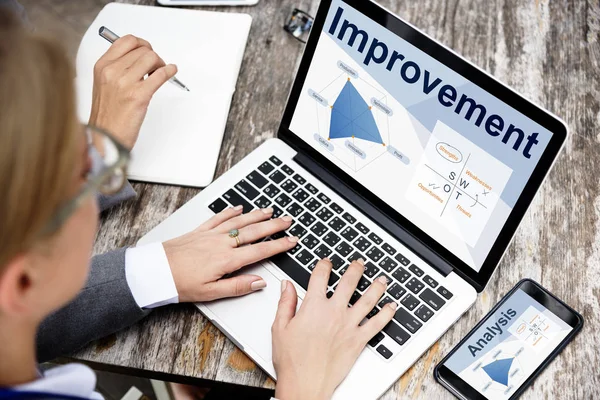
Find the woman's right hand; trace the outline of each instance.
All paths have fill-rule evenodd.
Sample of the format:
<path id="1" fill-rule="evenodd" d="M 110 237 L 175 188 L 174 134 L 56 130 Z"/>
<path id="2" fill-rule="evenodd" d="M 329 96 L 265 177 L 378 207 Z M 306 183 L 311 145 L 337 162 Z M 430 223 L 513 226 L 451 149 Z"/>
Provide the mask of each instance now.
<path id="1" fill-rule="evenodd" d="M 317 264 L 312 274 L 307 292 L 300 308 L 296 314 L 297 296 L 293 283 L 282 281 L 282 292 L 275 320 L 272 327 L 273 347 L 273 360 L 278 380 L 276 390 L 276 398 L 283 400 L 314 400 L 329 399 L 336 388 L 346 376 L 369 340 L 387 325 L 395 314 L 396 303 L 392 302 L 383 307 L 380 312 L 363 324 L 359 325 L 377 303 L 386 290 L 385 278 L 375 280 L 364 294 L 352 307 L 348 307 L 349 301 L 364 271 L 363 260 L 353 262 L 342 277 L 333 295 L 329 300 L 326 296 L 328 281 L 332 266 L 330 260 L 324 259 Z"/>
<path id="2" fill-rule="evenodd" d="M 153 96 L 161 86 L 177 73 L 177 67 L 171 64 L 167 65 L 153 50 L 151 45 L 146 41 L 132 35 L 126 35 L 115 41 L 107 51 L 96 63 L 94 69 L 94 80 L 91 113 L 89 123 L 104 129 L 111 133 L 124 145 L 129 149 L 133 147 L 136 141 L 150 102 Z"/>

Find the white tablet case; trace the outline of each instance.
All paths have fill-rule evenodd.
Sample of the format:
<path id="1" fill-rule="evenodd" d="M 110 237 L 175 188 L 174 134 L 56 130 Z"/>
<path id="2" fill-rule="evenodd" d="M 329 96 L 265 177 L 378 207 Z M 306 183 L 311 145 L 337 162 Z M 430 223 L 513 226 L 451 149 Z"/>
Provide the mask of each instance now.
<path id="1" fill-rule="evenodd" d="M 177 78 L 191 89 L 189 93 L 168 82 L 158 90 L 151 102 L 137 142 L 132 151 L 132 160 L 128 170 L 129 178 L 134 180 L 200 187 L 206 186 L 212 181 L 217 163 L 228 114 L 251 24 L 251 17 L 246 14 L 225 13 L 112 3 L 103 8 L 85 34 L 79 48 L 76 62 L 77 70 L 78 112 L 82 121 L 88 121 L 91 107 L 94 64 L 109 47 L 110 43 L 98 35 L 100 26 L 105 26 L 120 36 L 132 34 L 148 40 L 159 55 L 167 63 L 175 63 L 178 67 Z"/>

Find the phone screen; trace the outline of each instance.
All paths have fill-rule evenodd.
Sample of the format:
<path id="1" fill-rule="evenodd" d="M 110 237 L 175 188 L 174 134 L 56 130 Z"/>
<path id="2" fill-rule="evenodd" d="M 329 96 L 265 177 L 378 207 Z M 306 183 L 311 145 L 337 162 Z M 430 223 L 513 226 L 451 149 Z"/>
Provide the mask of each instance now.
<path id="1" fill-rule="evenodd" d="M 494 400 L 508 400 L 574 328 L 572 327 L 519 287 L 504 302 L 475 332 L 442 364 L 487 399 Z"/>

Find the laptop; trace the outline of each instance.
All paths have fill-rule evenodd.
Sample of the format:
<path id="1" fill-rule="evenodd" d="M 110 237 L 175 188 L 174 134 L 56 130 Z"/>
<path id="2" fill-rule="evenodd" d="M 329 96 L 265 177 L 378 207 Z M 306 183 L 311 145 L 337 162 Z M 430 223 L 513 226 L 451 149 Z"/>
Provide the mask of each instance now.
<path id="1" fill-rule="evenodd" d="M 360 257 L 366 260 L 365 271 L 348 306 L 357 301 L 375 278 L 384 275 L 389 281 L 387 292 L 369 317 L 390 300 L 399 303 L 394 319 L 369 342 L 347 377 L 335 392 L 334 399 L 374 399 L 381 395 L 473 304 L 497 267 L 522 218 L 565 141 L 568 129 L 560 119 L 535 105 L 466 60 L 375 3 L 367 0 L 322 0 L 276 138 L 265 142 L 149 233 L 139 243 L 162 241 L 184 234 L 227 206 L 243 205 L 245 212 L 272 205 L 275 217 L 290 214 L 295 220 L 289 230 L 272 236 L 295 235 L 301 238 L 296 248 L 243 270 L 264 277 L 268 288 L 243 297 L 198 304 L 199 310 L 274 379 L 270 331 L 280 295 L 280 279 L 294 281 L 301 304 L 312 270 L 319 259 L 329 257 L 334 265 L 327 294 L 333 293 L 349 262 Z"/>

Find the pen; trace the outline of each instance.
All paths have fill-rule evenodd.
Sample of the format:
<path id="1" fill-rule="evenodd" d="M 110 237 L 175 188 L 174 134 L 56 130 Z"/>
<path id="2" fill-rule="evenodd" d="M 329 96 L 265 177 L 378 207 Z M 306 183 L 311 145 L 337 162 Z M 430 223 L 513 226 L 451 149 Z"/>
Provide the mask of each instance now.
<path id="1" fill-rule="evenodd" d="M 109 29 L 104 26 L 102 26 L 99 30 L 98 34 L 109 42 L 112 43 L 118 39 L 120 38 L 120 37 Z M 184 84 L 175 77 L 172 77 L 169 81 L 183 90 L 190 91 Z"/>

